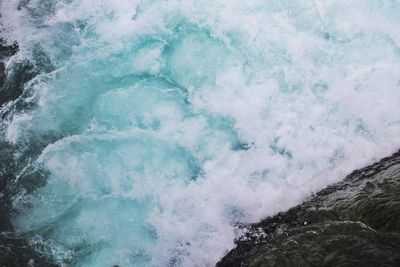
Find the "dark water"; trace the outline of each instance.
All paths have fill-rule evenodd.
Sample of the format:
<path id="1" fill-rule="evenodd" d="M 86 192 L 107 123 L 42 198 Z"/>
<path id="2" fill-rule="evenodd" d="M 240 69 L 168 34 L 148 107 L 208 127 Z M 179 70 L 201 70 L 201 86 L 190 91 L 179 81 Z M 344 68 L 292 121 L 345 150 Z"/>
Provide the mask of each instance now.
<path id="1" fill-rule="evenodd" d="M 14 152 L 16 148 L 10 144 L 2 140 L 0 143 L 0 231 L 0 266 L 10 267 L 11 266 L 15 267 L 24 266 L 56 266 L 52 261 L 45 256 L 40 254 L 32 248 L 32 245 L 27 240 L 33 233 L 17 234 L 10 220 L 12 205 L 12 197 L 15 193 L 13 187 L 18 170 L 17 165 L 13 157 Z M 29 71 L 29 66 L 22 67 L 14 76 L 7 76 L 5 72 L 5 62 L 18 51 L 18 44 L 8 46 L 0 44 L 0 106 L 5 105 L 10 101 L 12 101 L 20 97 L 23 91 L 23 84 L 35 75 Z"/>

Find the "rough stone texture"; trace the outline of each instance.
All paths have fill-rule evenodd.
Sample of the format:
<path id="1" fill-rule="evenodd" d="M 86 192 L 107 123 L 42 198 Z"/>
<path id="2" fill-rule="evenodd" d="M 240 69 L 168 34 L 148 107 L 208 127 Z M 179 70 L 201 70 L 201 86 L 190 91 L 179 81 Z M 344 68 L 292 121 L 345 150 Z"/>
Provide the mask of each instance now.
<path id="1" fill-rule="evenodd" d="M 216 266 L 400 266 L 400 152 L 373 165 L 352 173 L 344 181 L 324 189 L 311 199 L 296 207 L 254 225 L 246 226 L 248 232 L 237 243 L 237 247 L 226 255 Z M 32 234 L 16 235 L 9 220 L 10 200 L 13 194 L 12 185 L 18 169 L 27 162 L 22 156 L 19 163 L 13 160 L 14 146 L 5 142 L 0 142 L 0 266 L 56 266 L 53 262 L 33 250 L 26 239 Z M 39 54 L 33 62 L 18 62 L 13 68 L 13 73 L 6 73 L 4 61 L 18 51 L 18 46 L 0 46 L 0 106 L 18 98 L 23 92 L 23 85 L 37 74 L 36 65 L 52 67 L 44 56 Z M 39 141 L 26 152 L 27 158 L 34 156 L 42 145 Z M 34 184 L 43 181 L 36 177 L 32 182 L 32 187 L 41 186 Z M 7 119 L 8 113 L 3 113 L 0 119 Z"/>
<path id="2" fill-rule="evenodd" d="M 251 266 L 400 266 L 400 152 L 383 159 L 379 162 L 365 168 L 353 172 L 343 181 L 328 187 L 303 203 L 287 211 L 268 218 L 256 224 L 244 226 L 248 233 L 236 241 L 237 247 L 228 253 L 217 265 L 218 267 Z"/>

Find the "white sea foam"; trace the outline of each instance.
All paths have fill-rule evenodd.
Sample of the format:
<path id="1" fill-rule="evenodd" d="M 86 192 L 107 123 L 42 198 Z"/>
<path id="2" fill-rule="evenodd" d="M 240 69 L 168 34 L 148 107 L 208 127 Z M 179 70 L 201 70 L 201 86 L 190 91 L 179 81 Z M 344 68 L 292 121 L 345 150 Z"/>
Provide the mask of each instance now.
<path id="1" fill-rule="evenodd" d="M 234 224 L 253 222 L 295 205 L 314 192 L 342 178 L 348 173 L 398 149 L 400 142 L 400 4 L 395 1 L 370 0 L 336 1 L 202 1 L 33 1 L 17 10 L 18 0 L 1 2 L 1 31 L 10 43 L 16 39 L 22 48 L 15 64 L 29 58 L 41 70 L 45 58 L 53 67 L 25 86 L 38 104 L 35 109 L 15 111 L 13 119 L 5 124 L 7 141 L 15 143 L 51 135 L 60 139 L 47 146 L 33 165 L 33 170 L 48 170 L 47 184 L 30 194 L 17 196 L 14 204 L 19 213 L 13 220 L 18 231 L 34 230 L 40 235 L 41 245 L 47 239 L 50 252 L 61 261 L 71 261 L 78 266 L 120 265 L 125 266 L 212 266 L 232 245 L 237 232 Z"/>

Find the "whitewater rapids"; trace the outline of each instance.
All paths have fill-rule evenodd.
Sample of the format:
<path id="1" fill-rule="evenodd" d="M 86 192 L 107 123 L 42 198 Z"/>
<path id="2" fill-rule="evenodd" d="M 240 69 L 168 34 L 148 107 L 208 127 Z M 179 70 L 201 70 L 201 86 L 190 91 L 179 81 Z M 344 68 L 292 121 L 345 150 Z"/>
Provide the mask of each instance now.
<path id="1" fill-rule="evenodd" d="M 221 0 L 121 1 L 67 0 L 9 0 L 0 2 L 0 35 L 10 44 L 16 41 L 21 50 L 5 64 L 8 78 L 22 66 L 29 66 L 36 75 L 24 84 L 24 92 L 19 98 L 1 107 L 0 140 L 15 146 L 13 158 L 20 166 L 16 179 L 12 221 L 17 233 L 28 233 L 30 245 L 37 251 L 58 262 L 82 266 L 212 266 L 234 245 L 233 239 L 241 234 L 237 224 L 254 222 L 295 205 L 321 188 L 342 178 L 351 171 L 392 153 L 400 148 L 400 2 L 389 0 L 337 0 L 333 1 L 285 0 Z"/>

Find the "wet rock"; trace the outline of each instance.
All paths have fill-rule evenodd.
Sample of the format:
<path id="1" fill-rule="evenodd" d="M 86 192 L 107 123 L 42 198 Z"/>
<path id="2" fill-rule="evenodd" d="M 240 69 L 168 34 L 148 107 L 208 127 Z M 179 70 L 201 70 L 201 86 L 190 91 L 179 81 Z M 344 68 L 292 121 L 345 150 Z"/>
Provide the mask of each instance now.
<path id="1" fill-rule="evenodd" d="M 400 266 L 400 152 L 383 159 L 379 162 L 354 172 L 343 181 L 328 187 L 303 203 L 287 211 L 266 219 L 256 224 L 245 226 L 247 233 L 236 241 L 237 247 L 228 253 L 217 265 L 218 267 L 229 266 L 362 266 Z"/>

